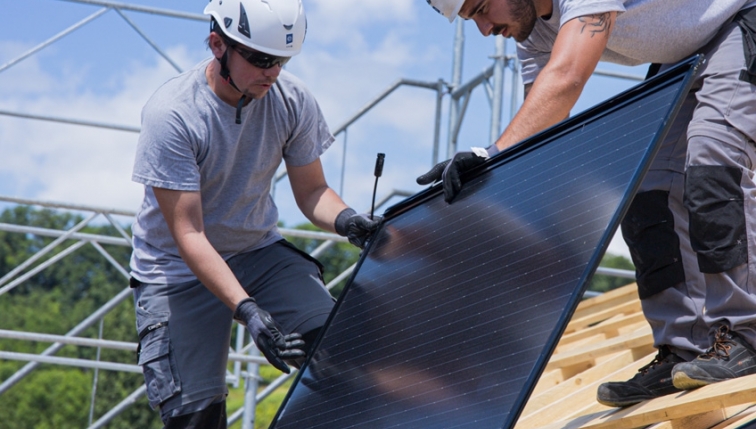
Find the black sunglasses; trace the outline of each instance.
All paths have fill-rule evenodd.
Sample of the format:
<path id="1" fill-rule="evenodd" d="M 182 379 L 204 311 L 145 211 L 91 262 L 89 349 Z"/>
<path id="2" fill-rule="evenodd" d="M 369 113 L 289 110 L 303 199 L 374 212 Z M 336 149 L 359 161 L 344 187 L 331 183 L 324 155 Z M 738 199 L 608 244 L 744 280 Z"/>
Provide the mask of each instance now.
<path id="1" fill-rule="evenodd" d="M 290 59 L 292 57 L 285 57 L 270 55 L 262 52 L 245 49 L 240 48 L 237 44 L 234 44 L 230 47 L 235 50 L 239 55 L 252 65 L 258 68 L 265 69 L 269 69 L 276 65 L 283 67 Z"/>

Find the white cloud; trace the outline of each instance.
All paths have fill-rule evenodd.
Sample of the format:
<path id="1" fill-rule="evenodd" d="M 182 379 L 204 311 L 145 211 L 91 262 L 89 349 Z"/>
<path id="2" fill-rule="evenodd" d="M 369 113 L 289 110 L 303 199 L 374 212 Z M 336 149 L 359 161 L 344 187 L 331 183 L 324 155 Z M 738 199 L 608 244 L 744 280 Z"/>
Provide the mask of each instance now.
<path id="1" fill-rule="evenodd" d="M 0 72 L 0 94 L 4 94 L 6 98 L 23 94 L 24 96 L 39 94 L 52 90 L 55 86 L 53 83 L 56 79 L 41 70 L 39 61 L 39 57 L 36 53 L 14 64 Z M 0 40 L 0 58 L 5 58 L 0 63 L 4 65 L 16 60 L 32 48 L 29 45 L 8 40 Z"/>
<path id="2" fill-rule="evenodd" d="M 322 42 L 336 42 L 350 46 L 354 43 L 363 42 L 366 36 L 365 29 L 372 27 L 379 27 L 383 28 L 392 27 L 392 23 L 407 22 L 412 21 L 416 18 L 415 3 L 407 0 L 312 0 L 307 6 L 306 12 L 308 17 L 308 38 Z"/>
<path id="3" fill-rule="evenodd" d="M 12 178 L 3 188 L 3 192 L 15 196 L 95 206 L 134 210 L 138 207 L 142 194 L 142 187 L 129 181 L 137 138 L 136 133 L 26 119 L 3 117 L 0 135 L 0 151 L 5 154 L 1 168 L 3 177 Z M 7 88 L 0 89 L 4 95 L 0 101 L 0 108 L 10 111 L 61 118 L 135 127 L 139 126 L 141 108 L 156 88 L 177 72 L 166 62 L 159 58 L 155 64 L 137 66 L 133 64 L 130 70 L 117 70 L 125 77 L 115 93 L 104 94 L 88 91 L 72 94 L 64 90 L 38 92 L 39 86 L 29 85 L 27 89 Z M 31 72 L 35 81 L 44 82 L 48 88 L 70 88 L 72 83 L 63 77 L 42 72 L 31 57 L 24 68 L 16 69 L 15 73 Z M 170 55 L 182 63 L 192 64 L 195 60 L 183 49 L 170 50 Z M 7 85 L 6 75 L 0 81 Z"/>

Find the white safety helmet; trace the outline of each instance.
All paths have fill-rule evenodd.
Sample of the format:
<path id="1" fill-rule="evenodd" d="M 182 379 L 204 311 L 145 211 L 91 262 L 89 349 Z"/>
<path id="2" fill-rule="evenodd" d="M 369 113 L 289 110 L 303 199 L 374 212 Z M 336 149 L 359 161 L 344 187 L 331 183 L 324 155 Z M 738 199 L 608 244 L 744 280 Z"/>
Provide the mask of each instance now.
<path id="1" fill-rule="evenodd" d="M 306 18 L 301 0 L 211 0 L 203 12 L 207 15 L 211 15 L 215 20 L 227 37 L 245 46 L 270 55 L 285 57 L 290 57 L 299 53 L 306 34 Z"/>
<path id="2" fill-rule="evenodd" d="M 427 0 L 428 4 L 432 6 L 435 10 L 447 18 L 452 23 L 457 16 L 465 0 Z"/>

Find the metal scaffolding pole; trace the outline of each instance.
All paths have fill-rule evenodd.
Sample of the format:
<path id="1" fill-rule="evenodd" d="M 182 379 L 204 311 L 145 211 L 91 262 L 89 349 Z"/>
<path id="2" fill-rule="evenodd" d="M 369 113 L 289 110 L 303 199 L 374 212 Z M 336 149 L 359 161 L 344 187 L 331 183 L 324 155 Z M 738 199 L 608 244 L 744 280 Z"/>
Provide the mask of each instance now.
<path id="1" fill-rule="evenodd" d="M 110 9 L 106 8 L 100 10 L 49 39 L 26 52 L 14 59 L 1 66 L 0 67 L 0 73 L 28 57 L 50 45 L 56 41 L 62 38 L 104 14 Z"/>
<path id="2" fill-rule="evenodd" d="M 491 124 L 489 138 L 489 144 L 495 143 L 501 133 L 501 121 L 503 100 L 504 84 L 504 76 L 506 68 L 506 39 L 499 35 L 495 37 L 495 46 L 496 50 L 495 54 L 492 58 L 494 59 L 493 88 L 491 96 Z"/>
<path id="3" fill-rule="evenodd" d="M 260 379 L 259 370 L 259 364 L 248 363 L 245 376 L 244 377 L 245 383 L 244 408 L 242 419 L 242 429 L 254 429 L 255 424 L 257 400 L 256 397 Z M 250 355 L 259 355 L 258 349 L 254 348 L 250 350 Z"/>
<path id="4" fill-rule="evenodd" d="M 209 22 L 210 18 L 206 15 L 202 14 L 190 13 L 151 7 L 104 0 L 58 0 L 76 3 L 104 6 L 111 8 L 140 12 L 177 18 Z"/>
<path id="5" fill-rule="evenodd" d="M 67 333 L 66 336 L 76 336 L 94 324 L 101 318 L 126 299 L 131 297 L 132 293 L 131 289 L 127 287 L 104 305 Z M 39 362 L 30 362 L 3 382 L 0 386 L 0 395 L 17 383 L 38 367 Z M 52 345 L 42 352 L 39 356 L 49 356 L 58 352 L 65 344 L 58 342 Z"/>
<path id="6" fill-rule="evenodd" d="M 460 87 L 462 80 L 462 75 L 464 48 L 464 20 L 457 19 L 453 51 L 453 58 L 451 88 L 454 92 Z M 452 96 L 449 109 L 448 139 L 445 158 L 450 158 L 457 151 L 457 136 L 461 120 L 459 99 Z"/>

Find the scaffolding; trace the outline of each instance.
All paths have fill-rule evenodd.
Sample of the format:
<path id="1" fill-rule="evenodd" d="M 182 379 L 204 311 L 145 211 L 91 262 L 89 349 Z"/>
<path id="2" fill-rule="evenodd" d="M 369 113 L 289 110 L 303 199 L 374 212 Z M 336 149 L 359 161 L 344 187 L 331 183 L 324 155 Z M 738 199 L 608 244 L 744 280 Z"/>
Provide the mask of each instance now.
<path id="1" fill-rule="evenodd" d="M 93 246 L 103 258 L 122 275 L 124 288 L 107 302 L 63 335 L 5 330 L 0 330 L 0 338 L 51 343 L 43 352 L 35 354 L 0 351 L 0 359 L 27 362 L 23 367 L 0 384 L 0 397 L 42 364 L 49 364 L 93 369 L 92 404 L 97 392 L 97 375 L 100 370 L 141 373 L 141 368 L 132 363 L 100 361 L 101 349 L 136 351 L 136 342 L 114 341 L 102 338 L 103 317 L 132 296 L 128 283 L 129 269 L 116 260 L 102 245 L 131 247 L 131 238 L 125 225 L 130 224 L 136 213 L 115 209 L 0 196 L 2 205 L 19 205 L 39 207 L 55 211 L 71 211 L 82 214 L 83 220 L 68 230 L 45 229 L 24 225 L 0 223 L 0 231 L 52 238 L 50 243 L 6 273 L 0 273 L 0 298 L 39 273 L 86 246 Z M 462 20 L 457 20 L 454 39 L 452 77 L 450 83 L 444 80 L 424 81 L 399 78 L 333 130 L 334 136 L 343 135 L 346 149 L 347 129 L 393 93 L 403 87 L 411 87 L 434 91 L 436 99 L 434 117 L 432 163 L 450 157 L 457 149 L 457 140 L 473 91 L 482 87 L 490 105 L 490 143 L 501 134 L 501 119 L 504 109 L 505 82 L 509 79 L 509 104 L 510 120 L 516 111 L 521 95 L 517 91 L 519 75 L 516 56 L 506 54 L 506 41 L 501 36 L 494 39 L 495 51 L 489 66 L 469 80 L 463 81 L 464 28 Z M 269 364 L 258 352 L 242 326 L 236 324 L 236 342 L 230 347 L 229 360 L 234 366 L 227 373 L 227 382 L 234 386 L 244 385 L 245 397 L 244 405 L 229 414 L 229 425 L 241 420 L 243 429 L 254 427 L 256 405 L 288 380 L 291 375 L 282 375 L 262 391 L 258 391 L 259 366 Z M 203 15 L 103 0 L 58 0 L 91 5 L 98 8 L 94 13 L 0 66 L 1 73 L 111 11 L 117 14 L 156 52 L 178 72 L 183 70 L 169 55 L 129 18 L 128 13 L 144 13 L 164 17 L 207 22 L 208 18 Z M 129 133 L 139 133 L 139 127 L 81 119 L 6 110 L 0 110 L 0 115 L 106 129 Z M 89 429 L 102 428 L 146 393 L 143 385 L 124 398 L 121 402 L 95 420 L 92 407 L 89 411 Z M 316 258 L 335 243 L 345 241 L 343 237 L 328 233 L 282 228 L 284 237 L 298 237 L 316 240 L 320 244 L 311 254 Z M 93 360 L 60 357 L 55 355 L 66 345 L 97 348 L 97 358 Z M 112 226 L 117 235 L 100 235 L 81 232 L 85 227 L 100 223 Z M 408 191 L 392 190 L 379 200 L 376 207 L 384 206 L 393 198 L 410 196 Z M 634 279 L 634 272 L 601 268 L 598 273 Z M 447 96 L 449 100 L 446 141 L 442 141 L 443 107 Z M 596 74 L 621 79 L 642 80 L 641 77 L 598 70 Z M 353 266 L 342 272 L 326 286 L 330 288 L 352 275 Z M 83 331 L 99 325 L 100 336 L 96 339 L 79 336 Z M 342 194 L 346 156 L 341 161 L 341 178 Z M 287 175 L 283 169 L 276 176 L 274 186 Z"/>

